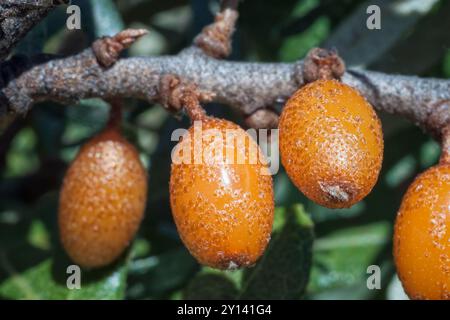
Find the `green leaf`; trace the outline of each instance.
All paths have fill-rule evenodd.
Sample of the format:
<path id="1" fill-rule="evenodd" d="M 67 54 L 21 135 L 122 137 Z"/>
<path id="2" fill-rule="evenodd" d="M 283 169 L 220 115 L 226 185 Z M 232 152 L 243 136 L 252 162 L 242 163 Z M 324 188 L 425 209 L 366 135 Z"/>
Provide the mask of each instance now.
<path id="1" fill-rule="evenodd" d="M 125 254 L 115 263 L 107 267 L 90 271 L 81 269 L 80 283 L 81 289 L 68 289 L 67 282 L 74 273 L 68 271 L 67 267 L 73 264 L 58 245 L 57 220 L 56 216 L 58 201 L 58 192 L 51 192 L 40 197 L 38 201 L 23 212 L 18 208 L 17 212 L 13 211 L 15 207 L 2 204 L 8 211 L 0 211 L 0 232 L 13 233 L 20 237 L 13 242 L 11 235 L 0 247 L 0 298 L 13 299 L 123 299 L 125 290 L 129 252 Z"/>
<path id="2" fill-rule="evenodd" d="M 265 254 L 253 269 L 246 272 L 244 276 L 240 298 L 245 299 L 300 299 L 308 282 L 312 258 L 313 230 L 313 224 L 310 218 L 304 211 L 302 205 L 295 205 L 289 210 L 281 209 L 277 210 L 274 226 L 273 238 Z"/>
<path id="3" fill-rule="evenodd" d="M 181 287 L 187 283 L 189 278 L 198 270 L 198 265 L 194 259 L 185 248 L 182 248 L 164 253 L 160 255 L 156 255 L 133 261 L 130 266 L 129 285 L 127 289 L 127 297 L 132 299 L 151 298 L 161 298 L 170 291 Z"/>
<path id="4" fill-rule="evenodd" d="M 6 157 L 6 177 L 17 176 L 22 176 L 30 173 L 36 170 L 39 165 L 39 160 L 35 152 L 37 141 L 36 133 L 29 127 L 25 127 L 18 132 L 11 143 L 10 149 Z"/>
<path id="5" fill-rule="evenodd" d="M 394 165 L 387 171 L 385 176 L 386 182 L 389 187 L 396 187 L 403 183 L 415 172 L 417 164 L 416 159 L 413 155 L 409 154 L 404 157 Z"/>
<path id="6" fill-rule="evenodd" d="M 70 300 L 74 299 L 79 300 L 102 299 L 122 299 L 124 295 L 127 271 L 125 257 L 110 267 L 92 271 L 81 270 L 81 289 L 68 289 L 67 284 L 68 277 L 74 274 L 67 271 L 67 267 L 72 264 L 66 257 L 60 257 L 56 259 L 47 259 L 21 272 L 17 271 L 7 255 L 3 254 L 0 261 L 0 267 L 6 271 L 11 276 L 0 284 L 0 297 L 9 299 L 58 300 Z"/>
<path id="7" fill-rule="evenodd" d="M 67 16 L 65 11 L 67 6 L 60 6 L 49 13 L 47 17 L 46 17 L 33 28 L 18 45 L 15 49 L 15 53 L 20 53 L 28 55 L 37 54 L 43 52 L 45 47 L 47 43 L 51 42 L 54 37 L 57 37 L 61 30 L 65 29 L 66 18 Z M 45 51 L 46 53 L 50 53 L 49 51 Z"/>
<path id="8" fill-rule="evenodd" d="M 207 299 L 208 300 L 230 300 L 235 299 L 239 292 L 237 287 L 233 280 L 228 277 L 225 272 L 210 272 L 206 271 L 198 274 L 190 283 L 184 293 L 184 299 L 193 300 Z"/>
<path id="9" fill-rule="evenodd" d="M 318 299 L 332 299 L 336 297 L 345 298 L 365 298 L 372 294 L 366 287 L 367 273 L 367 267 L 373 264 L 377 264 L 377 258 L 388 243 L 389 239 L 390 225 L 385 222 L 378 222 L 372 224 L 335 231 L 323 238 L 316 239 L 314 247 L 314 256 L 310 282 L 307 290 L 309 298 Z"/>
<path id="10" fill-rule="evenodd" d="M 37 137 L 37 143 L 38 149 L 41 154 L 45 154 L 49 156 L 57 157 L 61 144 L 61 137 L 65 129 L 65 120 L 64 122 L 65 110 L 59 105 L 52 102 L 47 102 L 39 105 L 39 108 L 34 109 L 32 114 L 33 128 Z"/>
<path id="11" fill-rule="evenodd" d="M 70 106 L 65 110 L 66 116 L 66 123 L 65 130 L 61 138 L 62 144 L 66 147 L 60 148 L 60 155 L 65 161 L 69 162 L 73 160 L 77 153 L 80 145 L 99 132 L 105 127 L 109 112 L 109 105 L 104 101 L 100 99 L 85 99 L 80 101 L 78 105 L 74 106 Z"/>
<path id="12" fill-rule="evenodd" d="M 435 164 L 439 161 L 440 152 L 440 147 L 439 143 L 432 139 L 430 139 L 430 140 L 422 144 L 420 148 L 420 163 L 422 168 L 425 169 Z"/>
<path id="13" fill-rule="evenodd" d="M 297 189 L 288 176 L 283 167 L 281 167 L 280 170 L 276 176 L 274 176 L 274 194 L 275 202 L 278 206 L 283 207 L 288 207 L 295 204 L 300 202 L 303 203 L 308 199 Z"/>
<path id="14" fill-rule="evenodd" d="M 319 45 L 323 40 L 325 40 L 329 33 L 331 28 L 329 19 L 326 17 L 319 17 L 305 32 L 295 35 L 286 38 L 282 45 L 279 53 L 280 61 L 294 61 L 302 57 L 312 48 Z"/>
<path id="15" fill-rule="evenodd" d="M 29 225 L 29 219 L 30 213 L 27 206 L 16 201 L 12 197 L 9 199 L 2 199 L 0 205 L 0 251 L 22 242 L 28 231 Z"/>
<path id="16" fill-rule="evenodd" d="M 448 50 L 443 60 L 443 73 L 446 78 L 450 78 L 450 50 Z"/>
<path id="17" fill-rule="evenodd" d="M 242 282 L 244 271 L 243 269 L 233 270 L 220 270 L 211 268 L 205 266 L 192 280 L 184 291 L 182 296 L 186 299 L 190 299 L 194 300 L 199 299 L 211 300 L 226 299 L 230 300 L 238 297 Z"/>

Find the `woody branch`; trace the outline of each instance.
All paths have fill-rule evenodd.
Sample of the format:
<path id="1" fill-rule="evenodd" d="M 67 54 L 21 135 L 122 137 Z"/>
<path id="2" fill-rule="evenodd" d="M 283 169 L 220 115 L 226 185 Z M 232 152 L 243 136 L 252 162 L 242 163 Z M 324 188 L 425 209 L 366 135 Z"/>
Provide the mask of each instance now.
<path id="1" fill-rule="evenodd" d="M 195 83 L 199 91 L 204 92 L 209 101 L 219 102 L 237 109 L 245 116 L 251 116 L 263 110 L 268 110 L 284 101 L 297 89 L 305 83 L 303 61 L 292 63 L 254 63 L 225 61 L 220 59 L 227 56 L 230 51 L 230 40 L 238 14 L 234 7 L 224 6 L 226 8 L 218 14 L 214 23 L 203 30 L 192 46 L 173 56 L 120 58 L 118 52 L 138 38 L 144 32 L 127 30 L 114 37 L 97 40 L 91 47 L 76 55 L 62 58 L 58 57 L 38 57 L 27 59 L 22 68 L 4 68 L 10 61 L 2 66 L 2 75 L 0 81 L 0 116 L 7 113 L 26 114 L 36 102 L 51 100 L 63 103 L 72 103 L 85 98 L 97 97 L 107 99 L 114 97 L 128 97 L 142 99 L 152 103 L 161 101 L 161 82 L 166 74 L 175 75 L 187 81 Z M 450 80 L 388 74 L 370 71 L 348 69 L 341 77 L 343 82 L 359 90 L 377 110 L 397 115 L 409 119 L 426 130 L 437 138 L 441 137 L 443 129 L 450 123 Z M 274 117 L 271 111 L 258 117 L 255 126 L 267 123 L 267 116 Z M 134 35 L 130 37 L 124 37 L 124 32 Z M 14 72 L 3 72 L 10 69 Z"/>

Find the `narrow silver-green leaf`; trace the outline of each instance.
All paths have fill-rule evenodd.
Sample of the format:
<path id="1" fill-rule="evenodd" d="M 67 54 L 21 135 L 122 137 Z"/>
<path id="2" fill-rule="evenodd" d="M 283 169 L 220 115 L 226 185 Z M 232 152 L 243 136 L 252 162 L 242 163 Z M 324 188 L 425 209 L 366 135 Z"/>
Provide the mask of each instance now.
<path id="1" fill-rule="evenodd" d="M 0 261 L 0 266 L 10 275 L 7 279 L 0 283 L 0 298 L 13 299 L 42 300 L 74 300 L 109 299 L 123 299 L 125 288 L 127 271 L 125 258 L 108 268 L 94 271 L 81 270 L 80 274 L 80 288 L 73 288 L 70 284 L 75 284 L 70 277 L 76 274 L 67 267 L 72 264 L 67 259 L 47 259 L 23 271 L 16 270 L 6 254 L 2 254 Z"/>
<path id="2" fill-rule="evenodd" d="M 314 246 L 314 253 L 313 266 L 311 276 L 311 280 L 308 287 L 308 297 L 316 299 L 333 299 L 337 297 L 341 299 L 362 299 L 370 297 L 374 292 L 367 288 L 366 283 L 368 275 L 367 268 L 373 264 L 380 264 L 381 271 L 389 271 L 389 266 L 382 265 L 376 261 L 383 249 L 388 244 L 390 227 L 388 223 L 381 222 L 372 224 L 344 229 L 333 232 L 325 237 L 316 239 Z"/>
<path id="3" fill-rule="evenodd" d="M 244 275 L 240 297 L 242 299 L 297 299 L 301 298 L 305 290 L 309 277 L 312 259 L 313 229 L 313 224 L 310 218 L 304 211 L 302 205 L 295 205 L 289 209 L 281 209 L 277 210 L 274 225 L 273 237 L 264 255 L 254 268 L 247 271 Z"/>
<path id="4" fill-rule="evenodd" d="M 112 36 L 124 29 L 124 24 L 115 4 L 112 0 L 97 0 L 93 1 L 85 0 L 73 1 L 75 3 L 80 5 L 82 17 L 82 29 L 89 34 L 91 40 L 103 36 Z"/>

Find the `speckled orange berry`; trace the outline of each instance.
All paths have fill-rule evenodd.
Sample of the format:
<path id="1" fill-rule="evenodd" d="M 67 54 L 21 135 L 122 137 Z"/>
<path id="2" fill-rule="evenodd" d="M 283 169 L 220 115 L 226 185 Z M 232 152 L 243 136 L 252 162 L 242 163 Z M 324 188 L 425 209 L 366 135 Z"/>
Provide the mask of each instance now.
<path id="1" fill-rule="evenodd" d="M 134 147 L 123 138 L 116 129 L 107 129 L 84 145 L 66 173 L 60 197 L 59 214 L 59 224 L 61 241 L 66 251 L 73 261 L 83 267 L 101 267 L 113 262 L 126 248 L 134 236 L 140 224 L 146 204 L 147 184 L 146 172 L 141 163 L 137 152 Z"/>
<path id="2" fill-rule="evenodd" d="M 381 168 L 383 149 L 383 141 L 381 124 L 373 108 L 357 90 L 335 80 L 318 80 L 299 89 L 287 102 L 281 115 L 279 125 L 280 135 L 279 142 L 282 163 L 288 175 L 296 186 L 310 199 L 323 206 L 331 208 L 338 208 L 349 207 L 364 198 L 372 189 L 376 182 Z"/>
<path id="3" fill-rule="evenodd" d="M 439 299 L 450 300 L 450 165 L 441 164 L 429 169 L 417 177 L 408 189 L 404 197 L 396 220 L 394 236 L 394 254 L 398 275 L 408 296 L 412 299 Z"/>
<path id="4" fill-rule="evenodd" d="M 206 118 L 192 126 L 176 147 L 174 154 L 183 154 L 192 160 L 200 149 L 200 158 L 190 163 L 173 160 L 171 171 L 170 188 L 170 199 L 173 216 L 182 241 L 194 257 L 202 264 L 221 269 L 232 269 L 253 265 L 262 254 L 269 241 L 272 228 L 274 207 L 272 180 L 267 164 L 260 161 L 264 156 L 255 141 L 240 127 L 228 121 L 214 118 Z M 200 135 L 195 133 L 196 126 L 201 123 Z M 226 137 L 231 134 L 233 143 L 228 143 Z M 252 150 L 256 152 L 258 159 L 255 161 Z M 246 141 L 242 146 L 238 141 Z"/>

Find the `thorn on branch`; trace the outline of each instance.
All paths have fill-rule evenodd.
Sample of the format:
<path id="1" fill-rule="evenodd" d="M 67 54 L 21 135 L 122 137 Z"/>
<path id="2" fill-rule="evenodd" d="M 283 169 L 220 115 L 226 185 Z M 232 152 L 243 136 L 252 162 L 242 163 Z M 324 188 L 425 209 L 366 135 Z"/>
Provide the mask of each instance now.
<path id="1" fill-rule="evenodd" d="M 328 50 L 320 48 L 314 48 L 309 51 L 306 57 L 303 64 L 303 78 L 305 83 L 309 83 L 321 79 L 335 79 L 340 80 L 342 76 L 345 72 L 345 64 L 343 60 L 338 55 L 336 49 Z"/>
<path id="2" fill-rule="evenodd" d="M 144 29 L 127 29 L 120 32 L 112 37 L 103 37 L 95 41 L 92 45 L 92 49 L 100 65 L 107 68 L 113 65 L 118 59 L 120 54 L 124 49 L 128 48 L 139 38 L 148 33 L 148 31 Z"/>
<path id="3" fill-rule="evenodd" d="M 199 35 L 194 39 L 194 44 L 203 50 L 204 53 L 214 58 L 226 58 L 231 52 L 231 39 L 234 32 L 236 21 L 238 17 L 238 12 L 235 10 L 230 8 L 226 8 L 216 15 L 214 23 L 205 27 Z"/>
<path id="4" fill-rule="evenodd" d="M 208 102 L 214 98 L 214 94 L 210 92 L 201 91 L 194 83 L 182 80 L 180 77 L 172 74 L 167 74 L 162 76 L 159 85 L 159 99 L 162 105 L 168 110 L 172 112 L 179 112 L 183 107 L 192 121 L 200 120 L 206 117 L 206 114 L 199 101 Z"/>

